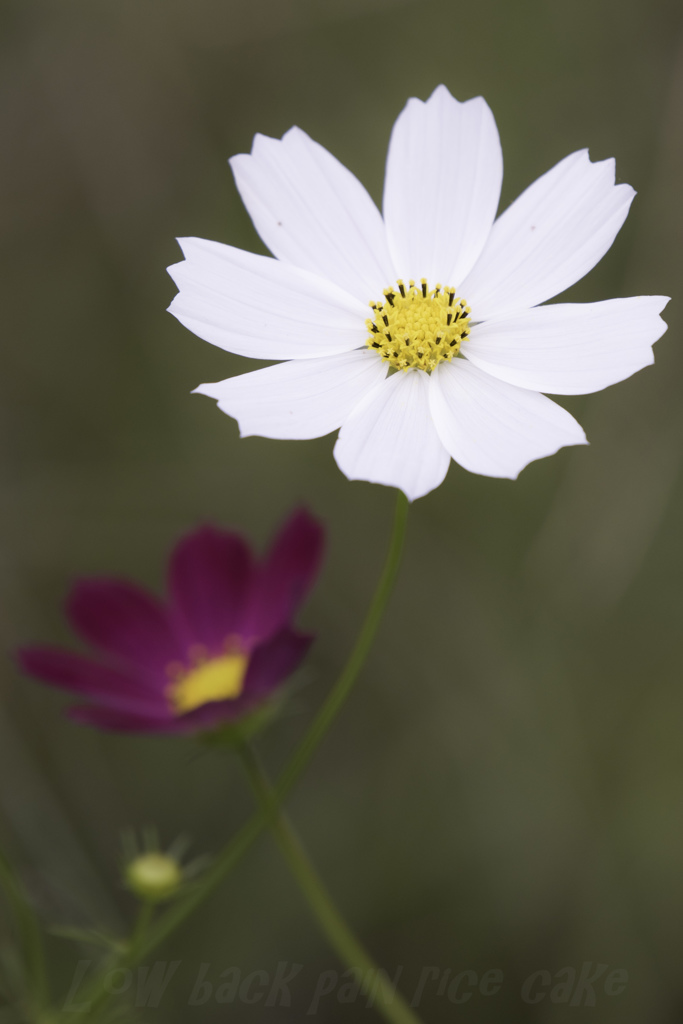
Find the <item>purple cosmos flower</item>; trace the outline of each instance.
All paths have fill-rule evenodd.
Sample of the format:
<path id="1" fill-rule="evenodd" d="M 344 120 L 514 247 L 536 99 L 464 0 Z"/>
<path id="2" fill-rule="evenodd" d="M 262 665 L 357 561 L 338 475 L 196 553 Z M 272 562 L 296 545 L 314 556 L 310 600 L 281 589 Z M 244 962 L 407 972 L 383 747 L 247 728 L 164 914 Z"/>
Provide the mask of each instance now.
<path id="1" fill-rule="evenodd" d="M 241 536 L 206 525 L 182 537 L 171 555 L 166 603 L 125 580 L 93 579 L 76 582 L 67 601 L 67 613 L 74 628 L 97 652 L 93 659 L 54 647 L 29 647 L 18 652 L 23 669 L 47 683 L 76 693 L 88 702 L 69 709 L 75 720 L 109 730 L 187 733 L 214 728 L 253 710 L 266 699 L 302 661 L 313 638 L 292 629 L 291 618 L 317 577 L 324 546 L 323 528 L 304 509 L 295 512 L 277 535 L 265 559 L 257 562 Z"/>

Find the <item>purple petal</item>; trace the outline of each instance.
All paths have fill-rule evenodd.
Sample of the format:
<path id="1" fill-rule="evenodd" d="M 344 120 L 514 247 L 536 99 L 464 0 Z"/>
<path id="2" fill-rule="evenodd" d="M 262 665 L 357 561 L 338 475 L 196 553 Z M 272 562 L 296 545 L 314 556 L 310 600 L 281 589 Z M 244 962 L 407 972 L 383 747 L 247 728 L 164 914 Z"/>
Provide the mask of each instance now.
<path id="1" fill-rule="evenodd" d="M 47 684 L 89 697 L 96 703 L 112 709 L 160 717 L 169 714 L 167 703 L 160 693 L 151 688 L 145 678 L 136 676 L 58 648 L 44 647 L 23 648 L 18 653 L 18 660 L 24 671 L 37 677 Z"/>
<path id="2" fill-rule="evenodd" d="M 163 686 L 167 680 L 165 670 L 170 663 L 180 661 L 185 653 L 173 632 L 167 611 L 156 598 L 128 582 L 111 579 L 89 579 L 76 583 L 67 601 L 67 612 L 74 627 L 85 639 L 108 654 L 157 674 L 157 681 Z"/>
<path id="3" fill-rule="evenodd" d="M 284 682 L 299 665 L 306 655 L 314 639 L 313 635 L 298 633 L 286 627 L 276 635 L 255 649 L 251 659 L 245 680 L 243 693 L 239 701 L 250 706 L 266 697 L 275 689 Z"/>
<path id="4" fill-rule="evenodd" d="M 226 639 L 231 636 L 240 635 L 252 572 L 251 554 L 243 541 L 239 536 L 206 525 L 181 539 L 170 558 L 169 587 L 177 622 L 187 648 L 194 644 L 204 645 L 209 653 L 217 653 L 224 649 Z"/>
<path id="5" fill-rule="evenodd" d="M 166 718 L 156 718 L 144 715 L 138 715 L 96 706 L 78 705 L 68 709 L 67 714 L 73 721 L 108 731 L 127 732 L 167 733 L 186 732 L 187 728 L 182 725 L 182 719 L 174 718 L 170 716 Z"/>
<path id="6" fill-rule="evenodd" d="M 298 606 L 303 600 L 315 580 L 321 564 L 324 547 L 324 531 L 322 525 L 304 509 L 299 509 L 290 518 L 276 537 L 263 565 L 257 570 L 251 597 L 248 621 L 245 627 L 245 633 L 264 638 L 272 635 L 289 622 Z"/>

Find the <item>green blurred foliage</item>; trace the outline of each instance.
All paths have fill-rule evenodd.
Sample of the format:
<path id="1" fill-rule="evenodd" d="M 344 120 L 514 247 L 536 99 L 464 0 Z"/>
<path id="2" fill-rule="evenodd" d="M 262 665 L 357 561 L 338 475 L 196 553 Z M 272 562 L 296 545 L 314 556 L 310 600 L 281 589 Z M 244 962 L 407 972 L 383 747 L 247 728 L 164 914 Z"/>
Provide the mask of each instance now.
<path id="1" fill-rule="evenodd" d="M 202 519 L 234 525 L 262 545 L 283 514 L 303 500 L 329 524 L 329 554 L 322 580 L 302 619 L 319 637 L 286 716 L 259 745 L 274 772 L 283 763 L 344 659 L 381 565 L 391 519 L 392 493 L 342 477 L 331 456 L 333 438 L 297 443 L 238 438 L 237 426 L 191 388 L 244 370 L 249 364 L 197 340 L 163 311 L 175 291 L 163 268 L 180 257 L 173 236 L 192 233 L 264 252 L 240 202 L 225 160 L 249 148 L 255 131 L 279 136 L 295 122 L 333 151 L 380 197 L 390 126 L 410 94 L 424 98 L 441 81 L 460 99 L 483 93 L 497 115 L 506 163 L 503 205 L 566 153 L 588 145 L 593 159 L 616 156 L 618 176 L 641 192 L 611 253 L 567 295 L 578 301 L 641 293 L 679 294 L 683 232 L 683 9 L 673 0 L 518 0 L 411 0 L 6 0 L 0 11 L 0 163 L 3 353 L 0 454 L 2 640 L 7 653 L 0 692 L 0 828 L 46 919 L 64 926 L 123 925 L 134 909 L 118 878 L 119 831 L 155 821 L 164 840 L 188 830 L 199 851 L 216 851 L 244 819 L 250 806 L 236 763 L 184 741 L 103 736 L 64 721 L 61 698 L 18 675 L 10 653 L 19 642 L 71 642 L 60 604 L 75 575 L 123 574 L 160 589 L 166 552 L 179 533 Z M 430 982 L 420 1009 L 428 1020 L 667 1022 L 682 1020 L 683 871 L 680 620 L 683 614 L 681 314 L 674 300 L 654 367 L 603 393 L 565 402 L 586 428 L 591 444 L 531 465 L 516 483 L 474 477 L 452 464 L 446 483 L 413 508 L 406 562 L 390 611 L 360 686 L 291 802 L 292 814 L 337 899 L 375 954 L 411 993 L 424 967 L 504 971 L 501 992 L 456 1006 Z M 320 971 L 337 967 L 267 839 L 214 899 L 158 956 L 182 962 L 158 1008 L 139 1011 L 145 1021 L 301 1020 Z M 280 960 L 303 964 L 292 1007 L 187 1005 L 201 964 L 273 971 Z M 528 975 L 586 962 L 626 969 L 630 979 L 622 995 L 600 996 L 597 1009 L 519 998 Z M 55 985 L 67 990 L 76 958 L 94 955 L 54 938 L 49 961 Z M 363 1004 L 338 1005 L 333 994 L 320 1002 L 318 1020 L 373 1019 Z"/>

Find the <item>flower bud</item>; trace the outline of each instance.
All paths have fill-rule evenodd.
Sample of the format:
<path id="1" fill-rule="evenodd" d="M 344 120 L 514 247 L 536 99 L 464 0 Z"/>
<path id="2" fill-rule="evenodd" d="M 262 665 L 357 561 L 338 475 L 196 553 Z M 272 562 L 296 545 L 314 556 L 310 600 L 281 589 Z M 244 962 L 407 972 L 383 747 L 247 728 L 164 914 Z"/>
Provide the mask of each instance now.
<path id="1" fill-rule="evenodd" d="M 168 854 L 155 851 L 150 851 L 135 856 L 125 867 L 125 884 L 139 898 L 147 902 L 160 902 L 175 894 L 183 882 L 183 872 L 177 860 Z"/>

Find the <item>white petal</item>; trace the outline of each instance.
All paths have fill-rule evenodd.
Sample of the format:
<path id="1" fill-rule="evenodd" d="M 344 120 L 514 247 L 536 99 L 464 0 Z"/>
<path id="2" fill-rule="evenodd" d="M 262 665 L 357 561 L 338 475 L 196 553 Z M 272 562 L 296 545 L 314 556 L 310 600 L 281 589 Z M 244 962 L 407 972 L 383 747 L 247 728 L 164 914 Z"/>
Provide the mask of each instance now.
<path id="1" fill-rule="evenodd" d="M 569 155 L 530 186 L 496 221 L 484 250 L 471 272 L 458 288 L 472 309 L 474 319 L 481 320 L 534 306 L 562 292 L 585 275 L 602 257 L 611 246 L 626 217 L 635 192 L 629 185 L 616 185 L 613 159 L 592 164 L 586 150 Z"/>
<path id="2" fill-rule="evenodd" d="M 261 359 L 286 359 L 324 356 L 352 350 L 364 344 L 367 337 L 365 323 L 369 310 L 350 295 L 322 278 L 274 259 L 199 238 L 178 239 L 186 260 L 167 269 L 180 290 L 168 309 L 177 319 L 201 338 L 233 353 Z"/>
<path id="3" fill-rule="evenodd" d="M 362 398 L 386 376 L 388 366 L 373 352 L 365 349 L 323 359 L 297 360 L 257 370 L 216 383 L 200 385 L 195 392 L 217 399 L 219 408 L 239 421 L 241 437 L 254 435 L 282 439 L 309 439 L 323 436 L 339 428 Z"/>
<path id="4" fill-rule="evenodd" d="M 507 384 L 492 377 L 462 359 L 457 359 L 450 363 L 442 363 L 430 376 L 430 408 L 440 438 L 454 460 L 471 472 L 496 477 L 516 478 L 520 471 L 531 461 L 554 453 L 563 446 L 587 443 L 582 429 L 569 413 L 543 395 Z"/>
<path id="5" fill-rule="evenodd" d="M 334 451 L 339 468 L 350 480 L 362 480 L 400 488 L 410 501 L 423 496 L 443 482 L 451 460 L 438 437 L 430 416 L 428 396 L 428 376 L 418 369 L 394 374 L 374 389 L 343 424 Z"/>
<path id="6" fill-rule="evenodd" d="M 660 296 L 641 296 L 586 304 L 554 304 L 491 320 L 473 327 L 469 341 L 463 347 L 463 354 L 474 365 L 500 379 L 524 388 L 556 394 L 583 394 L 593 392 L 625 379 L 654 361 L 652 345 L 665 332 L 667 325 L 658 315 L 669 300 Z"/>
<path id="7" fill-rule="evenodd" d="M 282 260 L 324 276 L 366 303 L 381 297 L 383 289 L 391 285 L 395 277 L 387 246 L 385 229 L 380 213 L 368 193 L 356 177 L 325 149 L 307 136 L 301 129 L 294 127 L 279 140 L 260 135 L 255 136 L 251 155 L 243 154 L 233 157 L 230 161 L 242 199 L 260 236 L 274 255 Z"/>
<path id="8" fill-rule="evenodd" d="M 445 86 L 439 86 L 426 103 L 411 98 L 394 125 L 388 152 L 383 207 L 390 249 L 399 276 L 418 280 L 425 276 L 432 287 L 437 283 L 458 285 L 474 264 L 484 246 L 495 217 L 500 195 L 503 168 L 501 146 L 493 114 L 482 96 L 462 103 L 454 99 Z"/>

